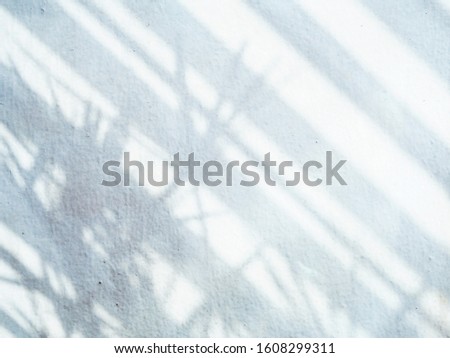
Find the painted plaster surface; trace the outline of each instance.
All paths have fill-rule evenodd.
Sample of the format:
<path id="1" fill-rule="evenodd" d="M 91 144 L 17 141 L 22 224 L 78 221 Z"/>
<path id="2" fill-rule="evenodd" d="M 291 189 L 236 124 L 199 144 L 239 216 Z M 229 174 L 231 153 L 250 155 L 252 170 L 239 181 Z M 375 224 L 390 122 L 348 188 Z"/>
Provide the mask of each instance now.
<path id="1" fill-rule="evenodd" d="M 196 336 L 437 337 L 450 335 L 450 9 L 448 1 L 225 1 L 129 1 L 107 0 L 14 1 L 0 0 L 0 337 L 173 337 Z M 200 161 L 261 160 L 268 151 L 276 161 L 324 161 L 326 150 L 347 161 L 341 172 L 348 185 L 291 186 L 259 184 L 253 187 L 192 185 L 102 187 L 104 161 L 121 160 L 127 150 L 135 160 L 169 160 L 177 151 L 186 157 L 192 151 Z"/>

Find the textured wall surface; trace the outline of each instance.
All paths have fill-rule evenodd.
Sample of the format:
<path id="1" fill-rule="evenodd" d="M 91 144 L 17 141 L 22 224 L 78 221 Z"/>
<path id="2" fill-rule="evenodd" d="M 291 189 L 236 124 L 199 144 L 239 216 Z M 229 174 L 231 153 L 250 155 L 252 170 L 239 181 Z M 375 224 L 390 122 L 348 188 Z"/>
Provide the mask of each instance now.
<path id="1" fill-rule="evenodd" d="M 444 0 L 356 1 L 156 1 L 80 0 L 28 1 L 0 0 L 0 336 L 49 337 L 146 336 L 152 337 L 183 336 L 387 336 L 450 336 L 450 3 Z M 347 161 L 341 172 L 348 185 L 285 187 L 274 170 L 278 185 L 272 187 L 262 182 L 255 187 L 228 186 L 102 186 L 102 164 L 108 160 L 122 161 L 125 150 L 139 160 L 169 160 L 174 153 L 194 153 L 200 161 L 261 160 L 268 151 L 277 161 L 325 160 L 325 151 Z"/>

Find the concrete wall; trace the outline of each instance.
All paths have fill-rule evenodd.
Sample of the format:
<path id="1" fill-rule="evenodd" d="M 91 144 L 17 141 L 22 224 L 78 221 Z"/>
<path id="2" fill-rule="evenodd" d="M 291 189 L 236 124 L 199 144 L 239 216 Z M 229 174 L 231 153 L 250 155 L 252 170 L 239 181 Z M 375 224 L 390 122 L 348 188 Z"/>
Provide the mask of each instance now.
<path id="1" fill-rule="evenodd" d="M 145 336 L 154 337 L 177 336 L 450 336 L 450 156 L 450 8 L 445 1 L 236 1 L 33 1 L 0 0 L 0 336 Z M 277 161 L 325 160 L 325 151 L 332 151 L 335 158 L 348 160 L 340 172 L 349 185 L 285 187 L 275 171 L 278 185 L 228 186 L 102 187 L 102 164 L 108 160 L 122 160 L 124 151 L 143 161 L 170 159 L 174 153 L 194 153 L 199 160 L 261 160 L 268 151 Z"/>

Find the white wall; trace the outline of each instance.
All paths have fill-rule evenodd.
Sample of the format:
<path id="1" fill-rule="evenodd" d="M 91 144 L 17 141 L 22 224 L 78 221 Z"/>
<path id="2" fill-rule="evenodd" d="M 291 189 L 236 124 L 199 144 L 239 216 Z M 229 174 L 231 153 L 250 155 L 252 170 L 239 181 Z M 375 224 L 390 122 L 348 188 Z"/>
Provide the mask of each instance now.
<path id="1" fill-rule="evenodd" d="M 0 0 L 0 336 L 348 336 L 450 336 L 450 160 L 450 65 L 450 7 L 443 1 L 252 1 L 248 2 L 150 1 L 16 1 Z M 124 150 L 143 161 L 169 159 L 173 153 L 195 153 L 200 160 L 260 159 L 269 151 L 277 161 L 324 160 L 327 149 L 337 158 L 348 160 L 341 173 L 349 185 L 270 187 L 262 183 L 255 187 L 227 186 L 102 187 L 102 162 L 122 159 Z"/>

